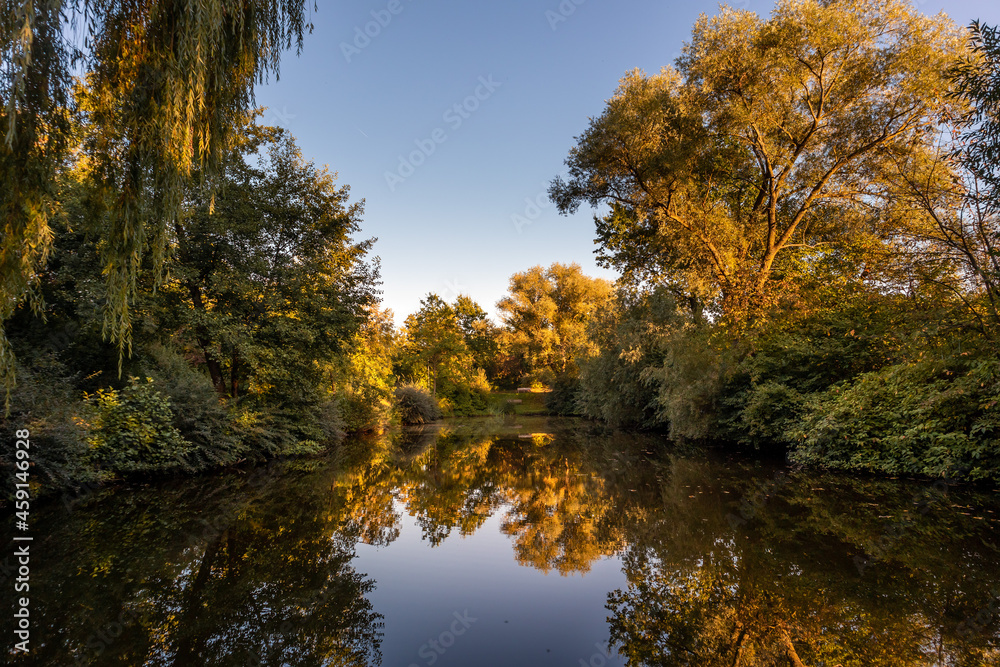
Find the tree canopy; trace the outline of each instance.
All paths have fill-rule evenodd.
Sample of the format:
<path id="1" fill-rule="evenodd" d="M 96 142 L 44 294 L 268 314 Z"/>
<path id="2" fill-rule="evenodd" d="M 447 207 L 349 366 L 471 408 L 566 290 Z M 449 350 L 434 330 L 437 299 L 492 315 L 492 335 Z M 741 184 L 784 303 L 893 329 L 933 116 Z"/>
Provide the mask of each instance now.
<path id="1" fill-rule="evenodd" d="M 587 323 L 591 315 L 610 299 L 613 287 L 609 281 L 584 275 L 579 265 L 554 263 L 547 269 L 537 266 L 522 272 L 515 273 L 510 279 L 509 295 L 498 302 L 497 307 L 507 331 L 504 340 L 508 353 L 521 362 L 523 375 L 547 384 L 566 376 L 576 377 L 578 371 L 575 360 L 590 353 L 593 346 L 587 335 Z"/>
<path id="2" fill-rule="evenodd" d="M 93 178 L 105 191 L 103 214 L 109 222 L 102 259 L 108 287 L 105 331 L 125 352 L 131 343 L 131 305 L 137 293 L 136 277 L 146 252 L 150 250 L 159 268 L 166 248 L 166 231 L 181 214 L 185 189 L 194 171 L 216 172 L 233 131 L 253 107 L 253 85 L 278 72 L 281 52 L 295 44 L 298 50 L 309 27 L 305 0 L 203 1 L 163 0 L 141 3 L 123 3 L 100 0 L 68 0 L 42 3 L 26 2 L 7 3 L 0 19 L 0 52 L 3 64 L 0 80 L 0 126 L 5 134 L 0 146 L 0 179 L 5 185 L 0 207 L 0 325 L 26 297 L 39 306 L 34 280 L 52 245 L 53 231 L 50 221 L 60 208 L 56 175 L 68 159 L 70 148 L 78 148 L 94 162 Z M 0 374 L 9 390 L 13 385 L 14 358 L 6 336 L 0 326 Z M 86 71 L 86 100 L 74 93 L 73 69 Z M 79 112 L 86 116 L 88 130 L 82 138 L 73 117 Z M 72 42 L 74 34 L 82 38 L 82 44 Z"/>
<path id="3" fill-rule="evenodd" d="M 749 310 L 765 307 L 781 294 L 782 281 L 801 257 L 815 252 L 835 253 L 863 240 L 892 236 L 882 213 L 899 163 L 933 146 L 941 119 L 957 115 L 963 106 L 949 95 L 948 68 L 966 49 L 961 31 L 945 16 L 925 17 L 903 0 L 782 2 L 766 20 L 753 12 L 724 8 L 716 17 L 701 16 L 675 65 L 651 76 L 635 70 L 627 75 L 601 115 L 593 120 L 568 156 L 569 179 L 555 178 L 549 192 L 563 214 L 575 211 L 581 203 L 611 208 L 596 220 L 601 262 L 621 270 L 627 280 L 661 282 L 709 300 L 716 312 L 742 319 Z"/>

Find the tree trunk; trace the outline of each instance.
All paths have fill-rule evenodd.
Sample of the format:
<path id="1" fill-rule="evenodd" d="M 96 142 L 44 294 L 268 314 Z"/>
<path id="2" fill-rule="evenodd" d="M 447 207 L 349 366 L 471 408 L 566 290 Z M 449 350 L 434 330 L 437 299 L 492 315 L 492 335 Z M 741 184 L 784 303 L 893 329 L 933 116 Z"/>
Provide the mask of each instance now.
<path id="1" fill-rule="evenodd" d="M 238 382 L 239 358 L 238 354 L 234 349 L 232 356 L 232 361 L 230 379 L 231 388 L 230 393 L 231 398 L 236 399 L 238 396 Z"/>
<path id="2" fill-rule="evenodd" d="M 175 664 L 198 664 L 202 662 L 200 655 L 205 645 L 207 638 L 198 618 L 203 606 L 202 595 L 211 576 L 211 572 L 223 543 L 229 533 L 227 529 L 214 537 L 208 546 L 202 559 L 197 573 L 184 600 L 181 628 L 187 631 L 180 637 Z"/>
<path id="3" fill-rule="evenodd" d="M 780 630 L 782 640 L 789 658 L 794 666 L 795 667 L 805 667 L 804 663 L 800 659 L 794 647 L 792 640 L 786 629 L 783 626 Z"/>
<path id="4" fill-rule="evenodd" d="M 208 340 L 203 330 L 196 332 L 196 339 L 203 353 L 210 376 L 216 391 L 223 397 L 227 396 L 227 391 L 220 364 L 211 351 L 211 341 Z M 205 312 L 205 308 L 200 289 L 195 283 L 189 283 L 188 286 L 194 307 L 197 311 Z"/>

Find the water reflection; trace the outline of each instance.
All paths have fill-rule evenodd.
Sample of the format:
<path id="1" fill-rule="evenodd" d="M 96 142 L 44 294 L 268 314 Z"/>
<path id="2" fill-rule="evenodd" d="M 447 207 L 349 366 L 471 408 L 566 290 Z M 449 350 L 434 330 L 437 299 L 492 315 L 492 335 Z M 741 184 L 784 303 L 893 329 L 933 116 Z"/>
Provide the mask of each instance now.
<path id="1" fill-rule="evenodd" d="M 371 603 L 378 582 L 359 570 L 358 544 L 371 545 L 392 554 L 406 520 L 411 516 L 427 549 L 482 532 L 494 517 L 518 564 L 554 576 L 586 573 L 605 558 L 621 564 L 624 584 L 606 595 L 607 637 L 628 665 L 846 666 L 999 665 L 1000 572 L 997 567 L 998 508 L 989 493 L 917 483 L 850 479 L 716 459 L 705 453 L 672 451 L 661 438 L 610 432 L 574 420 L 533 420 L 516 426 L 477 419 L 410 432 L 396 439 L 352 440 L 328 458 L 95 495 L 68 512 L 56 502 L 37 515 L 32 591 L 32 654 L 12 656 L 14 664 L 187 665 L 377 665 L 394 638 L 384 621 L 395 609 Z M 480 664 L 497 664 L 499 634 L 484 617 L 460 647 Z M 569 664 L 542 647 L 534 664 Z M 438 664 L 462 664 L 456 648 Z M 469 558 L 458 546 L 440 558 Z M 564 609 L 566 625 L 585 610 Z M 584 661 L 595 651 L 590 641 Z"/>

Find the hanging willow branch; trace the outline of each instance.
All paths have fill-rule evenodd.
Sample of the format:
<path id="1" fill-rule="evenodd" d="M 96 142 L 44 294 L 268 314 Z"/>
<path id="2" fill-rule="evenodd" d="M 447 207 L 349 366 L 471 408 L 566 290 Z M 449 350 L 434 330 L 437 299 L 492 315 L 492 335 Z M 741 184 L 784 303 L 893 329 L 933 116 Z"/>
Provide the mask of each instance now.
<path id="1" fill-rule="evenodd" d="M 54 182 L 70 146 L 71 105 L 78 104 L 87 121 L 83 151 L 89 160 L 104 206 L 106 234 L 102 248 L 108 292 L 104 331 L 124 355 L 131 350 L 130 306 L 136 294 L 136 278 L 143 256 L 150 251 L 157 274 L 162 270 L 166 229 L 180 213 L 184 189 L 195 171 L 210 176 L 216 172 L 230 131 L 254 106 L 253 85 L 278 72 L 281 52 L 293 46 L 300 52 L 304 33 L 309 29 L 304 0 L 79 0 L 26 1 L 4 0 L 0 28 L 0 126 L 4 138 L 0 145 L 0 175 L 3 185 L 0 206 L 0 374 L 9 394 L 14 382 L 14 357 L 1 325 L 22 302 L 40 310 L 40 298 L 32 291 L 35 274 L 44 263 L 53 238 L 48 222 L 58 206 Z M 74 66 L 87 71 L 83 101 L 72 94 Z M 78 46 L 67 41 L 75 34 L 84 38 Z"/>
<path id="2" fill-rule="evenodd" d="M 971 53 L 954 67 L 950 73 L 956 85 L 955 96 L 970 103 L 971 109 L 966 119 L 959 157 L 995 190 L 1000 189 L 1000 27 L 983 25 L 974 20 L 969 29 Z M 1000 208 L 1000 202 L 993 201 L 993 208 Z"/>

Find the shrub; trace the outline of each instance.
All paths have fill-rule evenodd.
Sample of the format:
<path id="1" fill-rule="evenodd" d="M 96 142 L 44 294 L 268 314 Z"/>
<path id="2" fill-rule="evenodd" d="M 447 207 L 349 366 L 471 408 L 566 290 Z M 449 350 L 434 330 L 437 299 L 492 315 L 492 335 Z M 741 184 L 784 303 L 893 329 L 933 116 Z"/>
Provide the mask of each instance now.
<path id="1" fill-rule="evenodd" d="M 620 290 L 615 304 L 601 310 L 589 323 L 589 337 L 596 343 L 599 350 L 596 355 L 580 360 L 580 387 L 577 396 L 578 410 L 584 415 L 602 420 L 614 426 L 629 426 L 651 428 L 664 426 L 663 418 L 656 411 L 657 387 L 647 368 L 662 366 L 667 347 L 674 331 L 684 325 L 685 317 L 678 308 L 674 296 L 662 290 L 655 290 L 636 299 L 626 291 Z"/>
<path id="2" fill-rule="evenodd" d="M 794 461 L 848 470 L 864 470 L 892 474 L 912 474 L 936 477 L 962 475 L 974 480 L 1000 480 L 1000 408 L 1000 361 L 987 357 L 976 360 L 966 354 L 943 359 L 931 359 L 893 365 L 878 371 L 862 374 L 852 382 L 832 388 L 809 399 L 803 419 L 787 436 L 797 444 L 791 455 Z"/>
<path id="3" fill-rule="evenodd" d="M 174 417 L 169 399 L 156 389 L 152 377 L 143 382 L 133 377 L 123 390 L 102 389 L 86 398 L 92 409 L 89 440 L 91 458 L 104 469 L 116 472 L 133 472 L 160 471 L 189 467 L 185 460 L 192 448 L 174 425 Z"/>
<path id="4" fill-rule="evenodd" d="M 405 384 L 395 389 L 397 409 L 402 424 L 421 424 L 441 419 L 441 412 L 435 399 L 425 388 L 414 384 Z"/>
<path id="5" fill-rule="evenodd" d="M 32 359 L 22 357 L 17 366 L 17 386 L 10 396 L 9 412 L 4 416 L 0 409 L 0 436 L 4 443 L 14 443 L 16 430 L 25 429 L 30 430 L 31 458 L 31 480 L 41 485 L 41 492 L 62 488 L 78 489 L 99 482 L 101 477 L 90 461 L 86 430 L 82 424 L 80 394 L 73 389 L 76 378 L 53 355 L 45 354 Z M 14 446 L 0 448 L 3 476 L 2 487 L 4 497 L 12 498 L 14 490 Z"/>
<path id="6" fill-rule="evenodd" d="M 717 347 L 713 342 L 711 327 L 692 327 L 669 334 L 664 345 L 664 360 L 661 365 L 651 366 L 644 370 L 641 377 L 656 388 L 656 414 L 661 423 L 669 424 L 670 434 L 673 439 L 699 440 L 716 435 L 719 415 L 719 405 L 726 376 L 726 369 L 732 350 Z"/>
<path id="7" fill-rule="evenodd" d="M 207 376 L 192 366 L 175 351 L 159 345 L 153 345 L 147 353 L 152 365 L 149 372 L 158 390 L 169 401 L 173 415 L 173 424 L 184 439 L 193 446 L 186 456 L 191 465 L 198 469 L 229 465 L 237 462 L 247 454 L 248 448 L 236 431 L 230 411 L 220 400 L 218 393 Z"/>
<path id="8" fill-rule="evenodd" d="M 547 394 L 545 402 L 546 409 L 555 415 L 580 415 L 580 404 L 581 384 L 578 378 L 564 376 L 557 379 L 553 386 L 552 391 Z"/>

